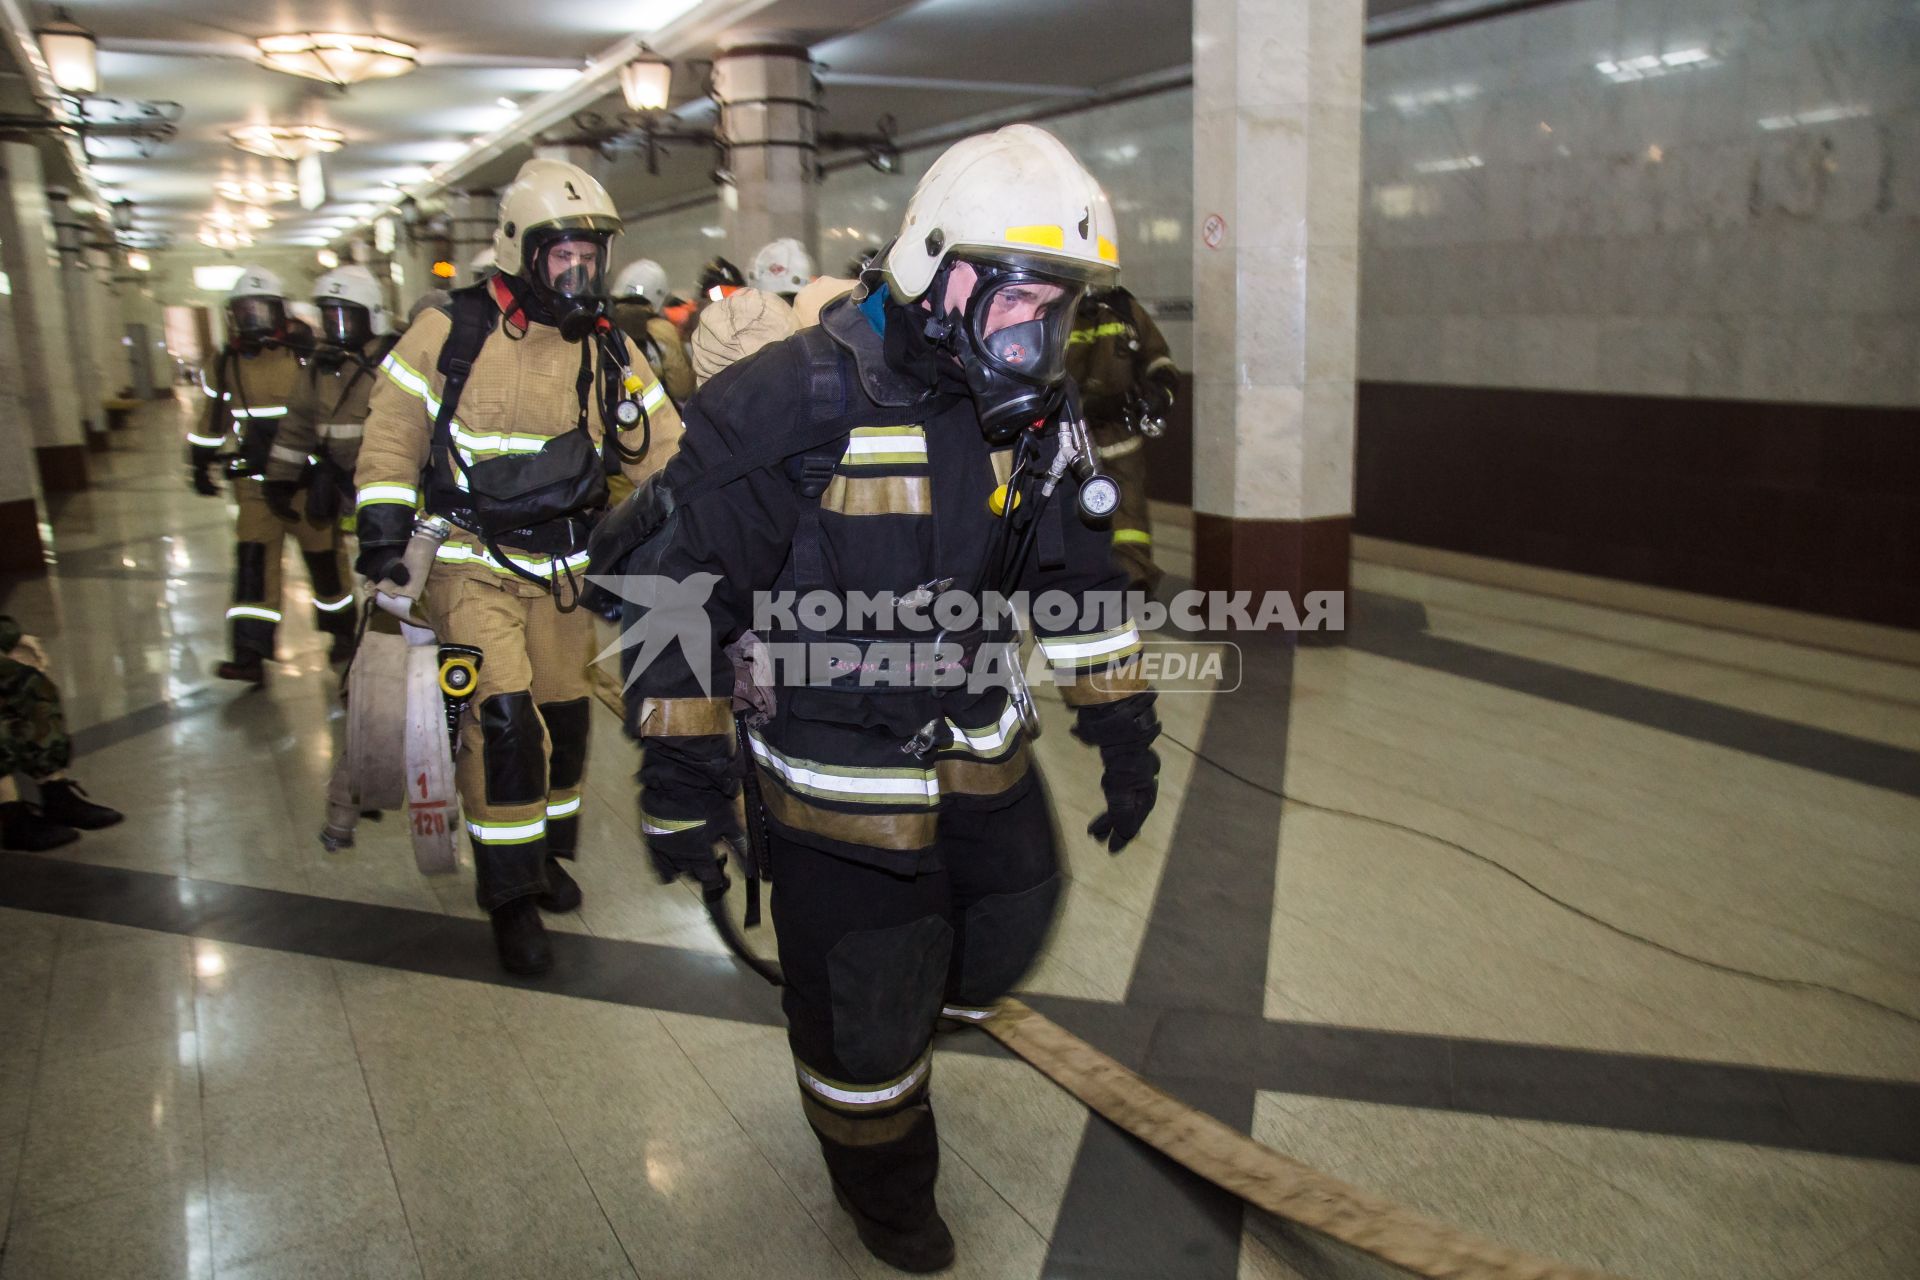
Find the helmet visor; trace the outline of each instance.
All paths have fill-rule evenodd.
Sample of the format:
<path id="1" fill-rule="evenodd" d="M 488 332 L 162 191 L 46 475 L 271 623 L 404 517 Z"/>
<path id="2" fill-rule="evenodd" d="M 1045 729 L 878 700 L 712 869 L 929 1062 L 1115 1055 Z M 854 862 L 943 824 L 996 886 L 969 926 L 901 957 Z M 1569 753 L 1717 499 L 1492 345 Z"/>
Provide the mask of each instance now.
<path id="1" fill-rule="evenodd" d="M 230 300 L 228 307 L 230 324 L 236 334 L 247 337 L 262 337 L 282 331 L 286 324 L 286 312 L 283 300 L 268 296 L 249 296 Z"/>
<path id="2" fill-rule="evenodd" d="M 371 315 L 366 307 L 340 299 L 329 298 L 318 302 L 322 320 L 322 335 L 326 341 L 341 347 L 356 348 L 364 345 L 372 336 Z"/>
<path id="3" fill-rule="evenodd" d="M 612 233 L 604 231 L 561 230 L 540 233 L 529 242 L 527 268 L 532 284 L 553 296 L 573 300 L 583 300 L 604 296 L 606 267 Z"/>
<path id="4" fill-rule="evenodd" d="M 1021 273 L 983 280 L 968 306 L 975 349 L 1006 374 L 1037 386 L 1048 386 L 1064 378 L 1066 353 L 1082 286 Z"/>

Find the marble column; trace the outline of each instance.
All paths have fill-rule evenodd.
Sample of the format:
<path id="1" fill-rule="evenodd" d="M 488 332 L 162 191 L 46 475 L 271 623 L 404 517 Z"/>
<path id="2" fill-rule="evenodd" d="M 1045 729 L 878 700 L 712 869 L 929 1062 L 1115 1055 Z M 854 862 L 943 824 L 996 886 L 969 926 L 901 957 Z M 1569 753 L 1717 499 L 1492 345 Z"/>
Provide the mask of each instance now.
<path id="1" fill-rule="evenodd" d="M 1353 475 L 1364 0 L 1194 0 L 1194 244 L 1195 350 L 1194 501 L 1196 584 L 1203 589 L 1294 592 L 1345 591 L 1348 581 Z"/>
<path id="2" fill-rule="evenodd" d="M 475 257 L 492 247 L 498 216 L 498 195 L 493 191 L 456 192 L 449 197 L 448 207 L 451 230 L 450 240 L 452 259 L 457 271 L 456 284 L 463 286 L 475 283 L 479 274 L 472 267 Z"/>
<path id="3" fill-rule="evenodd" d="M 714 96 L 720 107 L 720 129 L 727 142 L 727 165 L 733 180 L 721 190 L 726 255 L 744 271 L 760 248 L 776 238 L 791 237 L 808 246 L 815 245 L 817 218 L 816 129 L 818 89 L 807 49 L 783 44 L 753 44 L 730 48 L 716 59 L 713 69 Z"/>
<path id="4" fill-rule="evenodd" d="M 41 574 L 45 572 L 44 548 L 41 540 L 35 444 L 20 376 L 22 364 L 16 343 L 15 298 L 10 292 L 0 290 L 0 573 L 11 575 Z"/>
<path id="5" fill-rule="evenodd" d="M 71 378 L 53 372 L 68 368 L 70 356 L 65 300 L 59 275 L 53 225 L 39 152 L 31 142 L 0 142 L 0 261 L 10 280 L 16 353 L 22 375 L 19 385 L 23 408 L 33 427 L 35 458 L 42 489 L 50 494 L 85 489 L 89 485 L 85 440 L 77 392 Z"/>
<path id="6" fill-rule="evenodd" d="M 71 209 L 72 194 L 56 187 L 47 192 L 54 222 L 59 265 L 59 280 L 64 296 L 68 358 L 65 369 L 72 380 L 84 439 L 90 451 L 104 451 L 108 446 L 102 397 L 105 377 L 98 347 L 99 327 L 96 300 L 88 254 L 89 219 Z"/>

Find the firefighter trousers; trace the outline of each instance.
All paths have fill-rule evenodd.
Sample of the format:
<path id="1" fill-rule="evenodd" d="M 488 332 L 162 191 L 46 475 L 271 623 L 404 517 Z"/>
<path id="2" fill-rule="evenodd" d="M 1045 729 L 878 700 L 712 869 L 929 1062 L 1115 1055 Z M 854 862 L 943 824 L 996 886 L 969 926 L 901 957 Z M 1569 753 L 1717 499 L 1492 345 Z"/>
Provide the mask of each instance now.
<path id="1" fill-rule="evenodd" d="M 482 568 L 453 567 L 437 565 L 426 592 L 425 607 L 439 643 L 469 646 L 480 650 L 477 688 L 461 721 L 456 758 L 456 781 L 475 856 L 478 903 L 488 912 L 546 888 L 546 856 L 574 857 L 577 850 L 591 708 L 589 669 L 597 645 L 590 611 L 561 612 L 550 593 L 524 580 Z"/>
<path id="2" fill-rule="evenodd" d="M 227 613 L 234 659 L 273 659 L 277 629 L 281 620 L 282 560 L 286 538 L 296 541 L 306 565 L 313 597 L 317 629 L 334 636 L 352 636 L 358 623 L 344 541 L 336 522 L 316 522 L 304 518 L 288 521 L 275 514 L 267 504 L 262 481 L 242 478 L 233 485 L 237 502 L 235 573 L 231 605 Z"/>
<path id="3" fill-rule="evenodd" d="M 897 1229 L 913 1229 L 931 1216 L 940 1153 L 930 1101 L 931 1039 L 939 1016 L 978 1020 L 1019 981 L 1040 954 L 1058 902 L 1061 880 L 1051 816 L 1038 776 L 1013 803 L 996 809 L 945 807 L 939 817 L 938 845 L 944 869 L 904 877 L 771 834 L 772 908 L 786 983 L 783 998 L 804 1113 L 815 1132 L 832 1179 L 863 1213 Z"/>

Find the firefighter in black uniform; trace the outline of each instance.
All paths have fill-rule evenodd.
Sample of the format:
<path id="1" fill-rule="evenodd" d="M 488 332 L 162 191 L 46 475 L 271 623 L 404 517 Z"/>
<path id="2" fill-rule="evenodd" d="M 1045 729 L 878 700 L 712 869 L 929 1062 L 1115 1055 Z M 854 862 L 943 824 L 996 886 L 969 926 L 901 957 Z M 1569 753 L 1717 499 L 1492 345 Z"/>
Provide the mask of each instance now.
<path id="1" fill-rule="evenodd" d="M 1157 795 L 1153 693 L 1123 666 L 1140 641 L 1116 603 L 1091 619 L 1077 608 L 1125 592 L 1104 522 L 1087 518 L 1096 484 L 1085 447 L 1071 447 L 1064 359 L 1079 293 L 1117 274 L 1113 214 L 1097 183 L 1050 133 L 1019 125 L 958 143 L 931 168 L 910 203 L 900 235 L 863 290 L 827 306 L 820 324 L 724 370 L 690 401 L 681 454 L 629 504 L 651 508 L 652 536 L 622 562 L 625 573 L 715 587 L 693 611 L 711 630 L 711 643 L 645 647 L 629 691 L 628 730 L 643 740 L 641 824 L 661 876 L 692 875 L 712 892 L 727 883 L 715 840 L 737 840 L 734 796 L 744 775 L 763 819 L 790 1037 L 804 1111 L 819 1140 L 836 1195 L 874 1255 L 906 1271 L 934 1271 L 953 1261 L 954 1242 L 933 1201 L 939 1154 L 928 1088 L 935 1020 L 983 1018 L 1038 957 L 1062 886 L 1049 807 L 1030 758 L 1025 699 L 987 672 L 1005 632 L 959 612 L 935 658 L 918 648 L 890 682 L 873 678 L 904 637 L 927 643 L 906 614 L 991 590 L 1055 591 L 1074 609 L 1033 612 L 1037 640 L 1077 718 L 1075 734 L 1102 752 L 1106 809 L 1089 830 L 1116 852 L 1137 834 Z M 726 645 L 753 624 L 753 595 L 772 591 L 890 599 L 897 617 L 844 619 L 819 631 L 807 609 L 769 619 L 773 651 L 806 645 L 806 677 L 777 676 L 772 712 L 735 724 Z M 925 676 L 941 665 L 970 674 L 964 685 L 929 689 Z M 1033 477 L 1074 457 L 1050 502 Z"/>

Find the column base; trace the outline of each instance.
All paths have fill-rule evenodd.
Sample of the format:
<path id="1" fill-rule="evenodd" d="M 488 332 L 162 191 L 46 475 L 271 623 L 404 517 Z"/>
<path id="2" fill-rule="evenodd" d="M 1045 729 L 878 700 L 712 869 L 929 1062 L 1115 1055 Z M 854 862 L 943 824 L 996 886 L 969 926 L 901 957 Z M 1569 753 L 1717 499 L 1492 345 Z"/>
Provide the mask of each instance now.
<path id="1" fill-rule="evenodd" d="M 45 574 L 47 567 L 40 533 L 39 514 L 35 500 L 29 497 L 0 504 L 0 574 L 16 576 L 37 576 Z"/>
<path id="2" fill-rule="evenodd" d="M 1308 592 L 1348 592 L 1350 580 L 1351 515 L 1304 520 L 1238 518 L 1194 512 L 1195 587 L 1203 591 L 1287 592 L 1302 611 Z M 1298 632 L 1302 643 L 1338 643 L 1344 640 L 1344 629 Z"/>
<path id="3" fill-rule="evenodd" d="M 36 447 L 35 451 L 43 492 L 50 494 L 83 491 L 91 485 L 86 458 L 88 446 L 84 444 Z"/>

